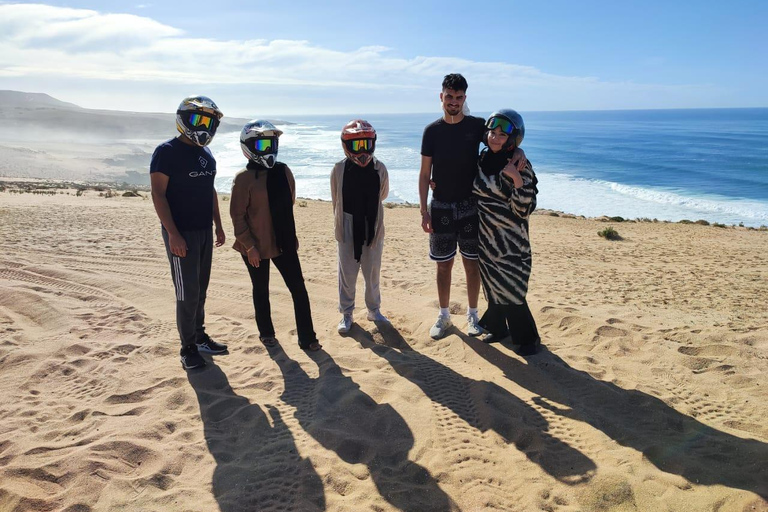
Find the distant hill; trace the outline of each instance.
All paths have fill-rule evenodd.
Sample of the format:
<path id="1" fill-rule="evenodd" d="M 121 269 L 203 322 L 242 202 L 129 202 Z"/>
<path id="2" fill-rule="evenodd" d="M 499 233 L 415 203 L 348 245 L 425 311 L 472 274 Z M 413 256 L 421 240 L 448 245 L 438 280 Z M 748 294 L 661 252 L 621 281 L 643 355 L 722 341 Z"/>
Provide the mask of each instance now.
<path id="1" fill-rule="evenodd" d="M 0 104 L 4 107 L 29 107 L 44 106 L 66 108 L 82 108 L 74 104 L 64 102 L 44 93 L 34 93 L 6 90 L 0 90 Z"/>
<path id="2" fill-rule="evenodd" d="M 46 136 L 75 142 L 85 137 L 91 140 L 160 139 L 172 137 L 176 134 L 174 113 L 149 113 L 88 109 L 80 107 L 74 104 L 61 101 L 47 94 L 2 90 L 0 94 L 0 113 L 5 121 L 0 126 L 0 139 L 9 140 L 21 140 Z M 224 132 L 239 131 L 248 120 L 239 118 L 223 117 L 219 131 Z"/>

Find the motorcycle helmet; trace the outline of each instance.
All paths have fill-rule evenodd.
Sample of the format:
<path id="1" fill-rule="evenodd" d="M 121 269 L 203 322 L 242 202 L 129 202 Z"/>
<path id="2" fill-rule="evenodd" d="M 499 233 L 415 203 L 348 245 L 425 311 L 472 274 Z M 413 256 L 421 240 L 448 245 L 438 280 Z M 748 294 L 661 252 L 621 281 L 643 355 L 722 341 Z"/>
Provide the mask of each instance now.
<path id="1" fill-rule="evenodd" d="M 370 123 L 361 119 L 356 119 L 348 122 L 343 128 L 341 134 L 341 139 L 345 155 L 351 160 L 361 167 L 367 166 L 373 158 L 377 135 L 375 130 Z"/>
<path id="2" fill-rule="evenodd" d="M 191 96 L 184 99 L 179 106 L 177 110 L 176 122 L 177 130 L 188 138 L 195 144 L 201 147 L 207 146 L 211 141 L 215 134 L 223 114 L 212 100 L 205 96 Z"/>
<path id="3" fill-rule="evenodd" d="M 261 165 L 267 168 L 272 168 L 275 164 L 278 151 L 278 138 L 283 132 L 275 127 L 273 124 L 265 120 L 252 120 L 245 125 L 242 130 L 240 136 L 240 140 L 241 148 L 245 157 L 250 161 Z"/>
<path id="4" fill-rule="evenodd" d="M 507 141 L 501 149 L 506 150 L 512 147 L 519 147 L 523 140 L 525 132 L 525 128 L 522 116 L 514 110 L 510 109 L 501 109 L 491 114 L 487 121 L 485 126 L 486 130 L 483 135 L 483 143 L 488 146 L 488 132 L 500 127 L 503 132 L 509 135 Z"/>

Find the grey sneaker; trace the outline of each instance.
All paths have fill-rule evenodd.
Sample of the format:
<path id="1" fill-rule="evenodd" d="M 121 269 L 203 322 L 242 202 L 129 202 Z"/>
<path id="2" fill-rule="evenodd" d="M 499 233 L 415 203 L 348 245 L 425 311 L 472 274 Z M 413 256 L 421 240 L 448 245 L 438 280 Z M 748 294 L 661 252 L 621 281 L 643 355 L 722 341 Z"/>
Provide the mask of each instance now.
<path id="1" fill-rule="evenodd" d="M 351 329 L 353 323 L 353 319 L 351 314 L 344 314 L 337 327 L 338 332 L 341 334 L 347 334 Z"/>
<path id="2" fill-rule="evenodd" d="M 467 316 L 468 325 L 467 328 L 467 334 L 470 336 L 479 336 L 485 332 L 483 328 L 479 324 L 479 318 L 477 314 L 472 314 L 468 313 Z"/>
<path id="3" fill-rule="evenodd" d="M 446 317 L 439 315 L 437 320 L 430 330 L 430 337 L 434 339 L 439 339 L 443 337 L 448 329 L 453 325 L 450 317 Z"/>
<path id="4" fill-rule="evenodd" d="M 367 317 L 368 321 L 389 323 L 389 320 L 381 313 L 379 309 L 374 310 L 369 310 Z"/>

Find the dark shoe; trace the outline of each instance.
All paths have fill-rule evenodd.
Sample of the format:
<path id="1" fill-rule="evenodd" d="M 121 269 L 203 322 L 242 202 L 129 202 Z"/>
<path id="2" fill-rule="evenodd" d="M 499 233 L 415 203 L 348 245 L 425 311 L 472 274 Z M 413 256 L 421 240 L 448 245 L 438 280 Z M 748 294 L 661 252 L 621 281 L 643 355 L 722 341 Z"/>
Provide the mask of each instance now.
<path id="1" fill-rule="evenodd" d="M 197 347 L 200 352 L 211 354 L 220 354 L 224 353 L 228 351 L 228 346 L 214 341 L 206 334 L 204 334 L 202 339 L 197 343 Z"/>
<path id="2" fill-rule="evenodd" d="M 204 367 L 207 363 L 205 361 L 198 351 L 196 347 L 186 347 L 181 349 L 180 358 L 181 362 L 184 369 L 187 370 Z"/>
<path id="3" fill-rule="evenodd" d="M 299 345 L 302 350 L 308 351 L 312 351 L 312 352 L 320 350 L 323 346 L 316 340 L 308 343 L 301 343 L 300 341 Z"/>
<path id="4" fill-rule="evenodd" d="M 277 345 L 278 341 L 274 335 L 271 335 L 267 336 L 260 336 L 260 341 L 267 347 L 273 347 Z"/>

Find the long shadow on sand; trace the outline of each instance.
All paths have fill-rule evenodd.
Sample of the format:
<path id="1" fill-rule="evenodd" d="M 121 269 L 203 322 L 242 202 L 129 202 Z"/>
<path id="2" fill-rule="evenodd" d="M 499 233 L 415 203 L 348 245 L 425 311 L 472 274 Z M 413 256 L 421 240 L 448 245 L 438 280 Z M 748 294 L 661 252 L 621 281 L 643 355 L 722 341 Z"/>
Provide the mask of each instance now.
<path id="1" fill-rule="evenodd" d="M 270 354 L 282 371 L 285 381 L 284 402 L 296 408 L 295 416 L 304 430 L 325 448 L 334 452 L 344 461 L 351 464 L 365 464 L 373 481 L 382 497 L 399 510 L 410 512 L 450 512 L 458 509 L 426 469 L 409 459 L 408 455 L 414 443 L 413 435 L 404 419 L 389 404 L 379 404 L 361 390 L 351 378 L 344 375 L 334 360 L 324 350 L 307 354 L 318 365 L 319 377 L 312 378 L 278 346 L 270 349 Z"/>
<path id="2" fill-rule="evenodd" d="M 323 483 L 309 460 L 299 456 L 291 433 L 276 408 L 269 408 L 273 426 L 261 408 L 233 391 L 224 372 L 210 360 L 204 369 L 188 372 L 188 378 L 197 395 L 207 445 L 217 464 L 213 477 L 213 493 L 222 512 L 262 511 L 275 510 L 301 512 L 326 510 Z"/>
<path id="3" fill-rule="evenodd" d="M 397 373 L 419 386 L 427 397 L 451 411 L 472 427 L 482 432 L 494 431 L 508 443 L 513 445 L 546 472 L 564 483 L 571 484 L 581 483 L 590 479 L 596 467 L 593 461 L 581 452 L 548 433 L 548 423 L 545 418 L 521 400 L 496 384 L 487 381 L 471 379 L 411 348 L 394 326 L 381 324 L 378 329 L 386 345 L 377 344 L 369 332 L 354 328 L 350 333 L 359 343 L 387 361 Z"/>
<path id="4" fill-rule="evenodd" d="M 750 491 L 768 499 L 768 444 L 752 439 L 745 439 L 717 430 L 679 412 L 659 399 L 637 390 L 625 390 L 609 382 L 597 380 L 586 372 L 575 370 L 555 354 L 545 350 L 528 360 L 526 364 L 494 347 L 465 336 L 464 341 L 483 358 L 503 371 L 508 378 L 538 396 L 538 403 L 561 415 L 586 423 L 603 432 L 621 445 L 635 449 L 662 471 L 679 475 L 694 483 L 706 485 L 719 485 Z"/>

